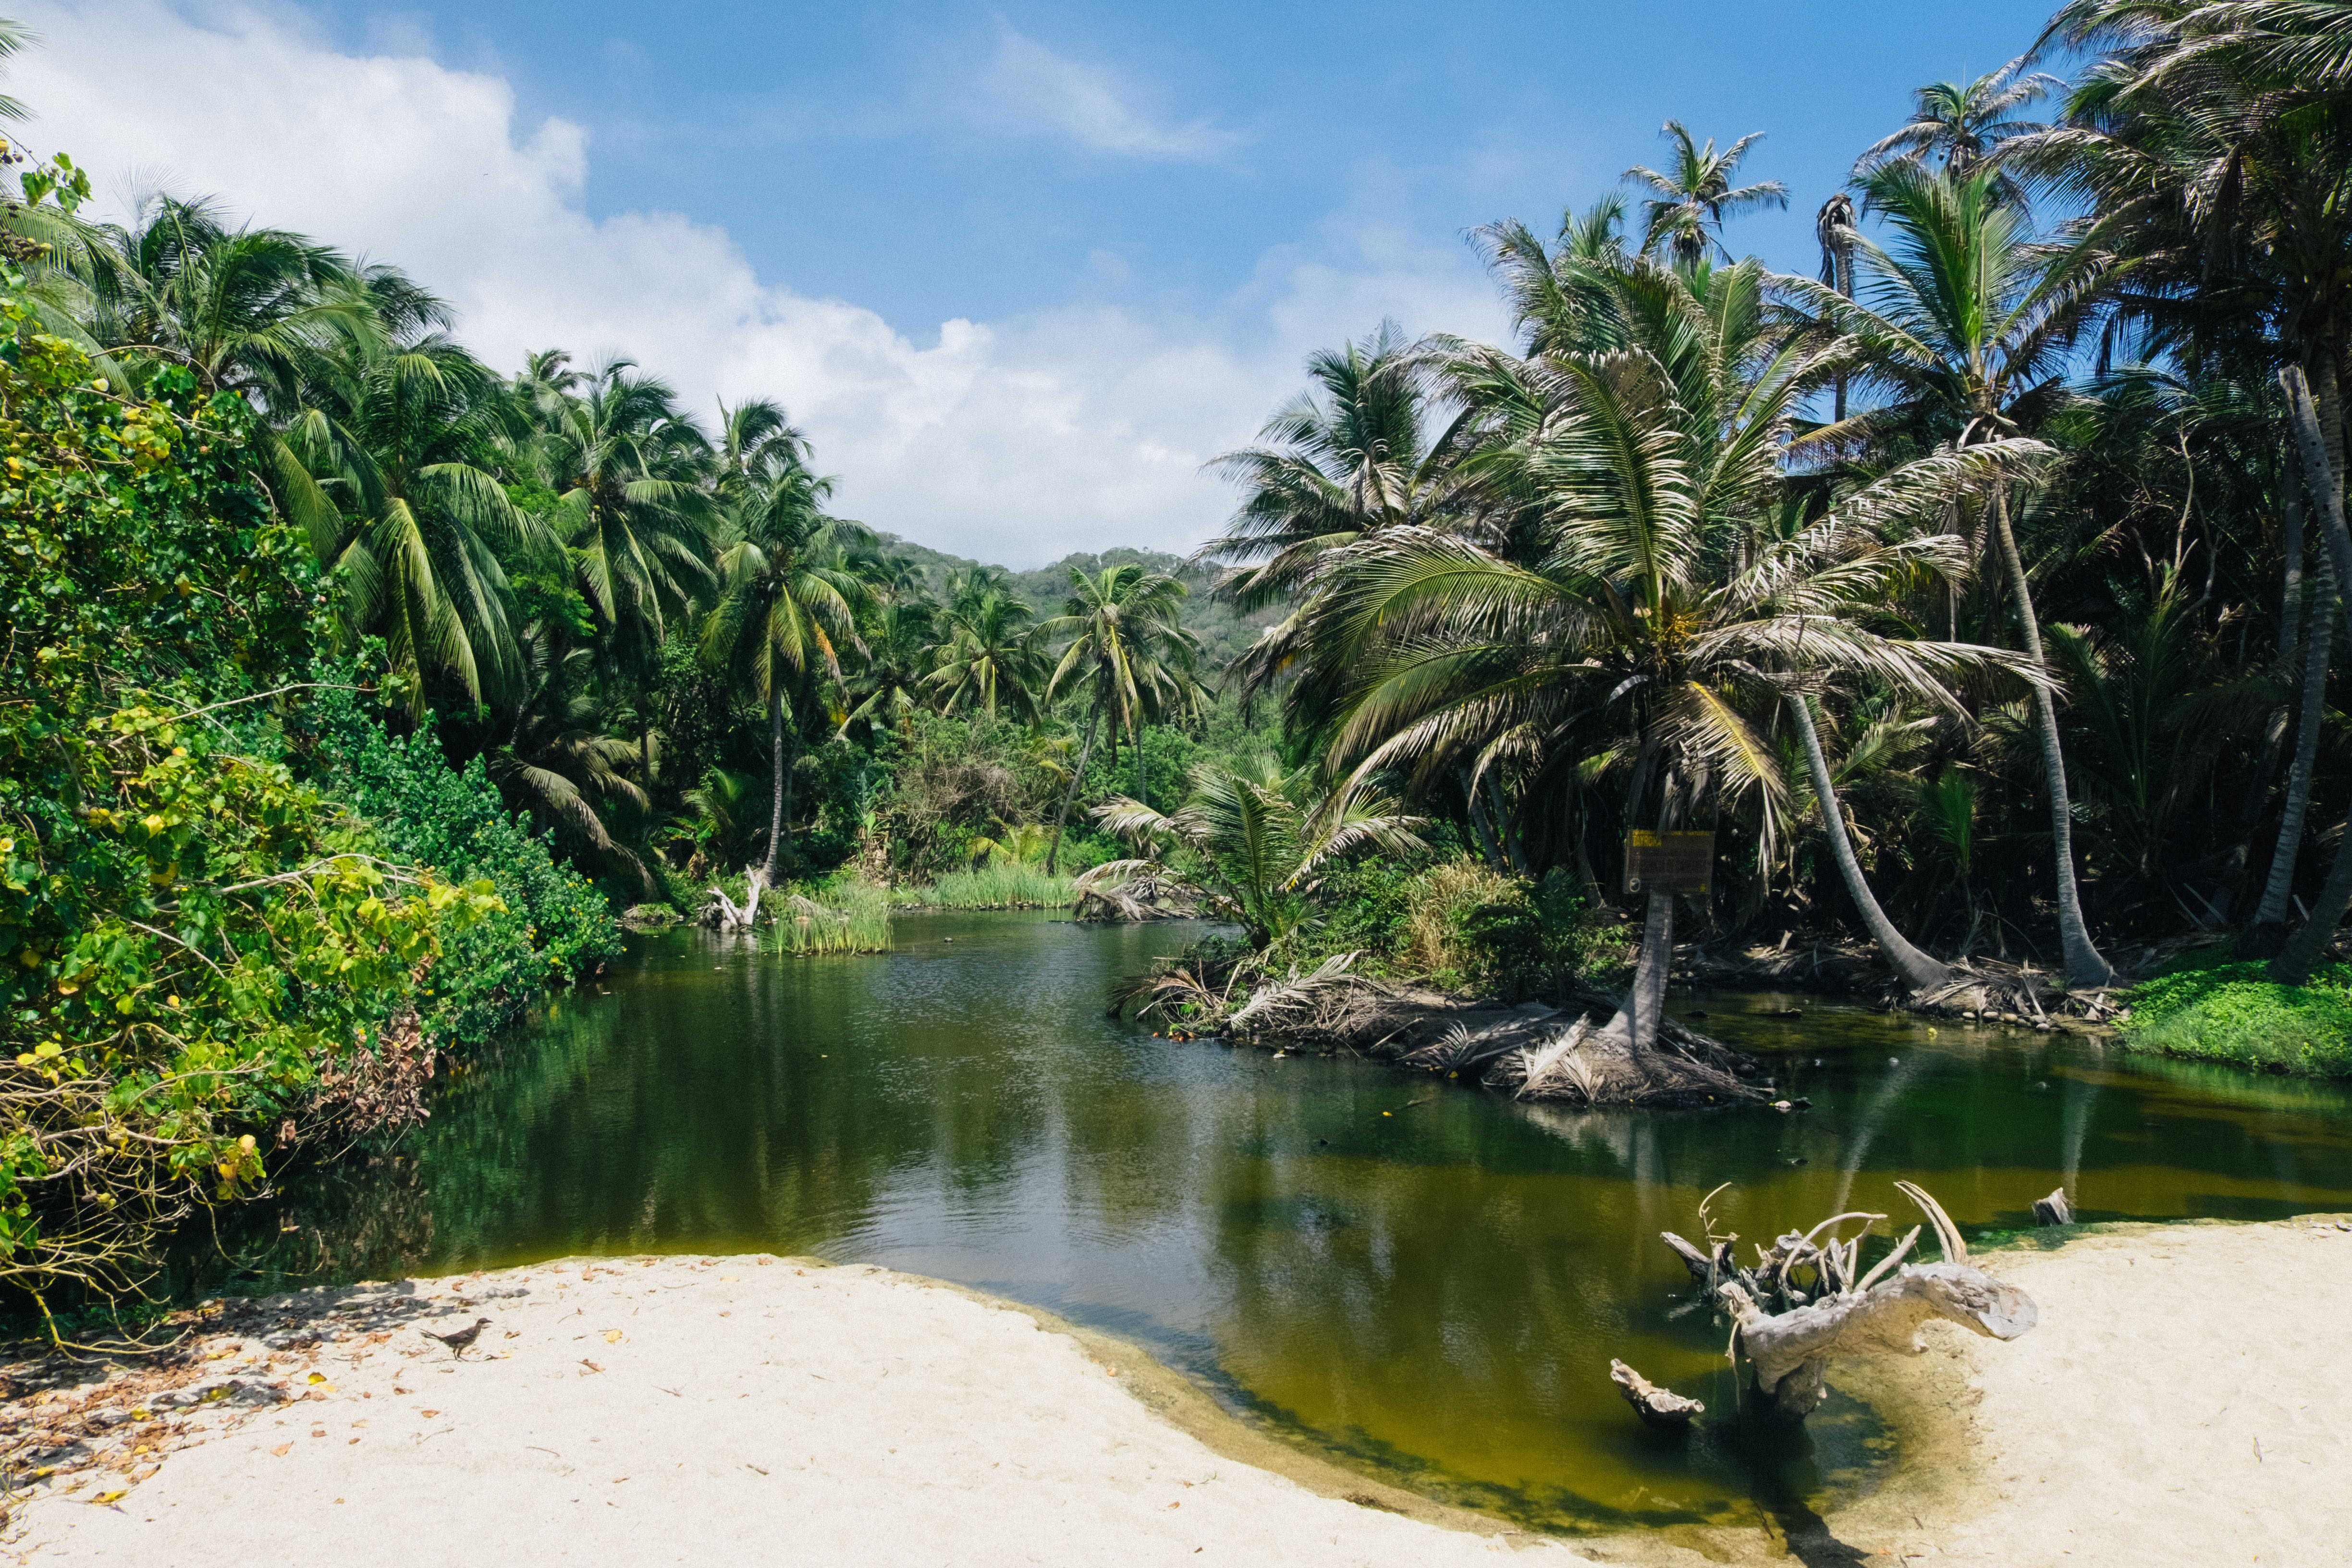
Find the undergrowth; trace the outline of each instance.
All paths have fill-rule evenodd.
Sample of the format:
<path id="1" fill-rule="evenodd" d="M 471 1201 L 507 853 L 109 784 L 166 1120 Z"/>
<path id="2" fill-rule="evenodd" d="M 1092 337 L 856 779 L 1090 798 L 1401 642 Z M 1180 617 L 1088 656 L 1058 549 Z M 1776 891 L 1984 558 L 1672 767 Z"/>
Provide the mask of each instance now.
<path id="1" fill-rule="evenodd" d="M 975 868 L 945 873 L 928 885 L 893 889 L 890 901 L 902 906 L 957 910 L 981 910 L 1019 908 L 1066 908 L 1076 903 L 1073 875 L 1048 876 L 1041 866 L 1024 863 L 985 865 Z"/>
<path id="2" fill-rule="evenodd" d="M 2122 1024 L 2124 1039 L 2132 1047 L 2302 1075 L 2352 1077 L 2352 964 L 2324 965 L 2305 986 L 2282 985 L 2266 979 L 2265 963 L 2221 963 L 2161 974 L 2133 991 L 2130 1016 Z"/>

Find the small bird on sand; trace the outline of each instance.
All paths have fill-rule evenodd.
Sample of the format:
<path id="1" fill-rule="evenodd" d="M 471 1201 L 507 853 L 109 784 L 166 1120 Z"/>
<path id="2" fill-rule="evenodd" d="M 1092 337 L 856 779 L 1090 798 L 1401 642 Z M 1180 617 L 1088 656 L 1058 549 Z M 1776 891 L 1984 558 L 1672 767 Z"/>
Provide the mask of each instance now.
<path id="1" fill-rule="evenodd" d="M 479 1337 L 481 1330 L 492 1321 L 482 1317 L 471 1326 L 447 1334 L 437 1333 L 426 1329 L 419 1331 L 449 1346 L 453 1352 L 453 1359 L 461 1359 L 465 1351 L 472 1347 Z"/>

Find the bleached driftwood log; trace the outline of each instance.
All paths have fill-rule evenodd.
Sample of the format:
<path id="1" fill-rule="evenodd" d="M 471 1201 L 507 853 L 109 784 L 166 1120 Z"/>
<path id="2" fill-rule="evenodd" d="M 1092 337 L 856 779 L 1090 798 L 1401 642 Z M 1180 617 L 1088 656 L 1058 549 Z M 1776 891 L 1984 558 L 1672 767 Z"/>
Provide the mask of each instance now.
<path id="1" fill-rule="evenodd" d="M 1694 1417 L 1704 1413 L 1706 1405 L 1655 1385 L 1621 1361 L 1612 1359 L 1610 1378 L 1644 1423 L 1659 1428 L 1686 1427 Z"/>
<path id="2" fill-rule="evenodd" d="M 714 886 L 708 890 L 715 904 L 710 913 L 715 914 L 717 927 L 723 931 L 749 932 L 752 928 L 761 895 L 766 885 L 766 869 L 756 866 L 746 868 L 747 900 L 740 907 L 737 906 L 719 887 Z"/>
<path id="3" fill-rule="evenodd" d="M 2044 1198 L 2034 1200 L 2032 1210 L 2036 1225 L 2043 1226 L 2072 1225 L 2074 1220 L 2070 1205 L 2062 1184 Z"/>
<path id="4" fill-rule="evenodd" d="M 1801 1237 L 1792 1232 L 1763 1249 L 1753 1270 L 1733 1265 L 1727 1241 L 1710 1255 L 1669 1234 L 1664 1237 L 1732 1315 L 1737 1348 L 1751 1363 L 1759 1389 L 1782 1415 L 1800 1420 L 1825 1398 L 1825 1371 L 1831 1357 L 1925 1351 L 1918 1333 L 1930 1320 L 1941 1319 L 1997 1340 L 2013 1340 L 2034 1327 L 2039 1311 L 2030 1296 L 1973 1267 L 1958 1228 L 1932 1197 L 1909 1182 L 1896 1186 L 1921 1209 L 1937 1237 L 1942 1261 L 1926 1265 L 1904 1265 L 1921 1231 L 1916 1226 L 1866 1274 L 1858 1274 L 1861 1237 L 1841 1242 L 1832 1228 L 1843 1220 L 1885 1218 L 1858 1213 L 1835 1216 Z M 1791 1282 L 1791 1272 L 1808 1265 L 1815 1271 L 1813 1300 Z M 1772 1312 L 1766 1302 L 1778 1299 L 1783 1310 Z"/>

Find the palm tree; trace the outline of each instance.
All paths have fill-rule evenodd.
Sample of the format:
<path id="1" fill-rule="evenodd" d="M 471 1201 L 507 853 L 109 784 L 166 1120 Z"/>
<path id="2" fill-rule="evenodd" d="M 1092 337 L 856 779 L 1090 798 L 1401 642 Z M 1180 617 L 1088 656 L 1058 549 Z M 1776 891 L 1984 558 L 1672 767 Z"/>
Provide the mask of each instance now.
<path id="1" fill-rule="evenodd" d="M 1114 797 L 1093 811 L 1104 826 L 1144 852 L 1136 858 L 1105 863 L 1080 877 L 1077 889 L 1118 903 L 1122 889 L 1139 880 L 1181 887 L 1203 901 L 1213 914 L 1240 922 L 1252 947 L 1261 952 L 1305 922 L 1324 872 L 1339 859 L 1370 847 L 1398 856 L 1425 847 L 1412 830 L 1422 819 L 1402 815 L 1394 801 L 1353 784 L 1333 791 L 1318 784 L 1313 765 L 1288 772 L 1263 760 L 1239 768 L 1205 763 L 1191 772 L 1189 791 L 1178 811 L 1165 816 L 1127 797 Z"/>
<path id="2" fill-rule="evenodd" d="M 1965 559 L 1949 535 L 1887 542 L 1891 523 L 1931 514 L 2019 450 L 1944 453 L 1905 466 L 1801 527 L 1776 534 L 1760 516 L 1783 486 L 1778 457 L 1805 388 L 1821 369 L 1770 327 L 1758 264 L 1684 273 L 1636 259 L 1622 271 L 1617 311 L 1633 346 L 1516 360 L 1491 349 L 1466 354 L 1454 374 L 1487 438 L 1471 464 L 1504 506 L 1533 510 L 1541 526 L 1517 558 L 1438 530 L 1396 531 L 1351 548 L 1309 630 L 1318 661 L 1351 673 L 1330 762 L 1360 780 L 1408 765 L 1424 788 L 1455 773 L 1517 769 L 1533 796 L 1561 797 L 1594 766 L 1621 781 L 1628 822 L 1674 827 L 1718 803 L 1752 802 L 1767 861 L 1787 811 L 1787 788 L 1761 726 L 1784 709 L 1802 733 L 1815 728 L 1806 701 L 1858 679 L 1951 708 L 1950 680 L 2021 663 L 1996 650 L 1885 635 L 1874 623 L 1918 574 L 1957 572 Z M 1891 962 L 1915 986 L 1940 982 L 1944 971 L 1893 931 L 1843 841 L 1833 785 L 1815 736 L 1806 758 L 1849 889 Z M 1633 989 L 1612 1029 L 1623 1048 L 1637 1052 L 1656 1037 L 1674 896 L 1653 891 Z"/>
<path id="3" fill-rule="evenodd" d="M 594 686 L 593 649 L 571 646 L 552 628 L 535 626 L 525 631 L 523 655 L 527 683 L 502 739 L 484 755 L 488 773 L 511 800 L 577 834 L 594 850 L 635 872 L 650 900 L 661 898 L 661 889 L 640 858 L 614 837 L 604 816 L 615 802 L 644 811 L 651 805 L 643 788 L 626 775 L 643 759 L 637 743 L 604 731 Z"/>
<path id="4" fill-rule="evenodd" d="M 1089 706 L 1085 741 L 1056 816 L 1046 865 L 1049 876 L 1056 869 L 1061 837 L 1102 721 L 1108 718 L 1114 766 L 1119 735 L 1124 732 L 1136 740 L 1140 776 L 1142 725 L 1155 717 L 1197 711 L 1206 695 L 1192 672 L 1200 641 L 1181 624 L 1179 608 L 1188 591 L 1181 581 L 1130 562 L 1105 567 L 1091 577 L 1074 565 L 1068 572 L 1071 591 L 1063 616 L 1044 623 L 1045 635 L 1070 638 L 1048 683 L 1045 700 L 1049 703 L 1065 695 L 1083 695 Z"/>
<path id="5" fill-rule="evenodd" d="M 1037 647 L 1034 613 L 1027 604 L 1005 590 L 992 584 L 966 585 L 937 619 L 944 637 L 934 652 L 934 668 L 926 683 L 944 710 L 978 708 L 993 720 L 1001 704 L 1024 721 L 1034 720 L 1037 710 L 1035 689 L 1045 672 Z"/>
<path id="6" fill-rule="evenodd" d="M 668 384 L 637 373 L 634 362 L 616 358 L 586 377 L 584 392 L 556 402 L 539 437 L 538 450 L 559 496 L 551 522 L 570 551 L 577 580 L 623 660 L 643 665 L 666 635 L 666 614 L 684 605 L 693 588 L 712 580 L 706 554 L 717 510 L 704 482 L 711 451 L 708 440 L 681 409 Z"/>
<path id="7" fill-rule="evenodd" d="M 1825 335 L 1846 341 L 1853 377 L 1886 401 L 1804 437 L 1811 445 L 1939 438 L 1961 447 L 2011 441 L 2036 427 L 2066 399 L 2065 362 L 2093 301 L 2120 270 L 2096 231 L 2053 253 L 2035 242 L 2022 207 L 1999 199 L 1999 173 L 1986 168 L 1961 178 L 1900 162 L 1880 168 L 1863 182 L 1868 201 L 1894 229 L 1893 251 L 1856 235 L 1860 300 L 1853 300 L 1803 279 L 1784 279 L 1786 290 L 1811 311 Z M 2040 623 L 2011 521 L 2009 468 L 1990 493 L 1995 539 L 2031 666 L 2044 674 L 2032 694 L 2050 805 L 2059 922 L 2067 975 L 2077 985 L 2105 985 L 2113 972 L 2090 937 L 2081 907 L 2072 843 L 2072 816 L 2061 733 Z"/>
<path id="8" fill-rule="evenodd" d="M 437 333 L 404 345 L 362 343 L 309 381 L 309 406 L 290 426 L 288 443 L 349 519 L 340 535 L 319 541 L 320 556 L 346 584 L 345 616 L 356 632 L 383 637 L 393 665 L 411 677 L 410 712 L 422 712 L 426 676 L 446 673 L 455 677 L 470 701 L 510 709 L 520 700 L 524 681 L 520 643 L 499 551 L 546 557 L 557 550 L 542 521 L 517 510 L 496 479 L 475 462 L 491 443 L 505 412 L 504 394 L 491 372 Z"/>
<path id="9" fill-rule="evenodd" d="M 2198 360 L 2222 356 L 2287 370 L 2286 443 L 2302 462 L 2301 489 L 2329 550 L 2338 604 L 2352 616 L 2344 562 L 2334 558 L 2347 456 L 2340 373 L 2352 336 L 2352 104 L 2342 90 L 2352 37 L 2341 7 L 2271 1 L 2158 7 L 2119 0 L 2071 0 L 2050 23 L 2042 40 L 2105 52 L 2070 100 L 2065 124 L 2021 145 L 2021 158 L 2105 213 L 2139 274 L 2120 309 Z M 2273 977 L 2295 982 L 2331 937 L 2352 893 L 2352 848 L 2341 853 L 2318 905 L 2273 961 Z M 2279 944 L 2280 932 L 2261 916 L 2284 917 L 2284 894 L 2266 900 L 2246 943 L 2255 952 Z M 2291 773 L 2285 817 L 2299 827 L 2307 810 L 2310 770 Z M 2300 836 L 2280 837 L 2271 881 L 2282 889 L 2290 883 Z M 2330 637 L 2324 591 L 2312 633 L 2315 641 Z"/>
<path id="10" fill-rule="evenodd" d="M 793 773 L 798 758 L 801 721 L 787 688 L 803 688 L 815 671 L 840 679 L 839 645 L 857 646 L 856 609 L 865 587 L 840 555 L 839 523 L 822 510 L 833 482 L 811 474 L 795 458 L 790 466 L 740 499 L 729 520 L 733 539 L 719 557 L 720 595 L 702 635 L 706 658 L 749 676 L 769 710 L 772 750 L 772 820 L 764 871 L 772 880 L 788 842 Z"/>
<path id="11" fill-rule="evenodd" d="M 1718 154 L 1712 138 L 1700 147 L 1681 121 L 1668 120 L 1660 133 L 1674 145 L 1675 158 L 1667 173 L 1637 164 L 1623 174 L 1655 194 L 1643 204 L 1645 220 L 1642 251 L 1647 255 L 1664 247 L 1675 264 L 1688 270 L 1702 265 L 1712 250 L 1730 258 L 1720 240 L 1721 225 L 1729 217 L 1760 206 L 1787 207 L 1787 187 L 1776 180 L 1735 187 L 1738 166 L 1762 132 L 1743 136 Z"/>
<path id="12" fill-rule="evenodd" d="M 2046 132 L 2046 125 L 2021 118 L 2020 112 L 2063 86 L 2054 76 L 2024 71 L 2032 58 L 2030 53 L 1967 83 L 1948 81 L 1926 85 L 1915 90 L 1913 120 L 1866 149 L 1855 164 L 1857 177 L 1895 162 L 1926 163 L 1933 160 L 1955 177 L 1965 177 L 1985 163 L 1997 163 L 2003 148 L 2012 141 Z M 1997 176 L 1996 194 L 2001 201 L 2022 203 L 2025 192 L 2005 171 Z"/>
<path id="13" fill-rule="evenodd" d="M 860 721 L 908 737 L 913 733 L 914 714 L 931 706 L 928 683 L 938 642 L 935 606 L 924 599 L 887 597 L 869 583 L 866 599 L 869 609 L 859 628 L 867 654 L 850 679 L 852 708 L 843 721 L 843 729 Z"/>

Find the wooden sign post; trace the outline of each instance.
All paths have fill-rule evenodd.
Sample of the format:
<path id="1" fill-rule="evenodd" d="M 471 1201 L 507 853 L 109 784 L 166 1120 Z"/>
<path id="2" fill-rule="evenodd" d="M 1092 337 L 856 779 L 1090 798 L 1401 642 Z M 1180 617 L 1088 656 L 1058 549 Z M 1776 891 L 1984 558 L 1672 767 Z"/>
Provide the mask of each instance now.
<path id="1" fill-rule="evenodd" d="M 1710 893 L 1714 842 L 1713 832 L 1667 832 L 1636 829 L 1628 834 L 1625 854 L 1625 892 L 1632 894 L 1657 891 L 1700 896 Z"/>

